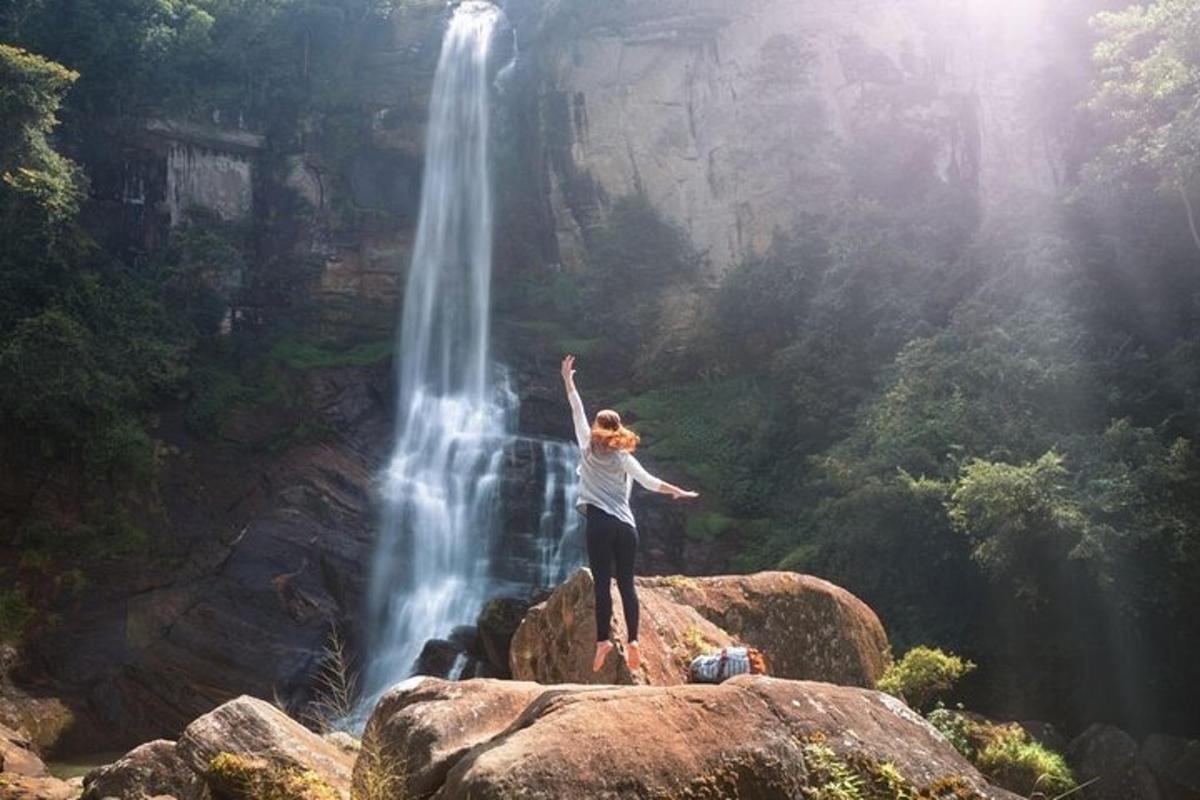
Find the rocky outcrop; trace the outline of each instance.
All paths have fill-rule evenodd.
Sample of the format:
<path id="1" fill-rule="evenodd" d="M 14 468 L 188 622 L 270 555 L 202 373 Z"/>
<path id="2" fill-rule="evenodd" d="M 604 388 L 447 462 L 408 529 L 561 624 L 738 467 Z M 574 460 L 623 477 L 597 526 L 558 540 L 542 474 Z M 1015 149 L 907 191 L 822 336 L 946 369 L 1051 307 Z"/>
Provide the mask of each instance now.
<path id="1" fill-rule="evenodd" d="M 636 578 L 643 630 L 639 633 L 643 659 L 636 673 L 630 671 L 618 648 L 599 673 L 591 670 L 596 635 L 592 573 L 583 568 L 553 592 L 545 602 L 531 608 L 512 639 L 510 655 L 511 674 L 518 680 L 533 680 L 543 683 L 602 683 L 672 685 L 688 682 L 687 666 L 696 655 L 736 643 L 747 643 L 764 651 L 773 676 L 821 681 L 873 687 L 886 665 L 888 642 L 879 620 L 866 605 L 846 591 L 821 580 L 792 573 L 771 572 L 745 576 Z M 620 643 L 625 641 L 624 620 L 619 595 L 614 589 L 613 633 Z"/>
<path id="2" fill-rule="evenodd" d="M 903 704 L 883 694 L 863 689 L 740 675 L 720 685 L 618 687 L 542 686 L 530 683 L 477 680 L 454 684 L 426 677 L 394 688 L 377 707 L 366 732 L 379 743 L 376 781 L 395 779 L 416 797 L 432 791 L 432 798 L 649 798 L 768 798 L 805 796 L 849 773 L 864 781 L 888 780 L 920 797 L 988 798 L 1014 800 L 1015 795 L 991 786 L 932 728 Z M 361 764 L 356 773 L 356 787 L 367 777 Z"/>
<path id="3" fill-rule="evenodd" d="M 221 432 L 238 440 L 217 448 L 165 423 L 163 433 L 182 453 L 168 460 L 161 486 L 171 519 L 178 523 L 160 545 L 187 555 L 176 563 L 130 561 L 106 566 L 105 581 L 93 581 L 79 606 L 56 628 L 38 632 L 26 646 L 26 671 L 58 683 L 64 696 L 79 697 L 81 720 L 66 747 L 119 749 L 157 738 L 175 738 L 190 721 L 241 693 L 280 698 L 298 710 L 313 699 L 313 681 L 324 662 L 331 629 L 351 630 L 361 607 L 374 531 L 373 504 L 374 476 L 389 435 L 389 364 L 385 360 L 372 366 L 313 369 L 302 374 L 304 390 L 293 401 L 302 420 L 262 414 L 251 408 L 233 415 Z M 271 454 L 270 442 L 286 442 L 300 424 L 321 426 L 328 434 L 319 442 L 300 440 Z"/>
<path id="4" fill-rule="evenodd" d="M 689 233 L 716 274 L 767 248 L 776 228 L 788 228 L 798 210 L 827 207 L 829 194 L 884 150 L 907 170 L 906 190 L 928 180 L 968 187 L 986 204 L 997 204 L 1013 189 L 1051 187 L 1061 172 L 1062 154 L 1053 148 L 1053 128 L 1042 128 L 1029 86 L 1055 52 L 1039 46 L 1052 24 L 1049 2 L 980 5 L 951 10 L 932 2 L 797 5 L 789 0 L 650 0 L 632 5 L 521 0 L 508 5 L 537 63 L 540 124 L 548 153 L 547 188 L 563 262 L 578 263 L 586 249 L 583 232 L 596 223 L 609 199 L 641 193 Z"/>

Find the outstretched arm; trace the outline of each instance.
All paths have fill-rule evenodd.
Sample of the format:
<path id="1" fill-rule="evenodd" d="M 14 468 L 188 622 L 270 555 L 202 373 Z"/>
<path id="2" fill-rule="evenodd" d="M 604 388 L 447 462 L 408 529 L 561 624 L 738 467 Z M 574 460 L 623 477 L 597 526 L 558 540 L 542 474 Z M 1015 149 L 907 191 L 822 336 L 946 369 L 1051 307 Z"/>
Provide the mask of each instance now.
<path id="1" fill-rule="evenodd" d="M 676 499 L 699 497 L 698 493 L 686 490 L 664 481 L 650 474 L 632 454 L 622 453 L 622 461 L 628 474 L 642 486 L 651 491 L 667 494 Z"/>
<path id="2" fill-rule="evenodd" d="M 561 373 L 572 413 L 573 422 L 577 443 L 581 449 L 586 447 L 590 439 L 590 427 L 587 422 L 586 414 L 580 397 L 576 389 L 573 378 L 574 372 L 574 363 L 575 359 L 573 355 L 568 355 L 562 360 Z"/>

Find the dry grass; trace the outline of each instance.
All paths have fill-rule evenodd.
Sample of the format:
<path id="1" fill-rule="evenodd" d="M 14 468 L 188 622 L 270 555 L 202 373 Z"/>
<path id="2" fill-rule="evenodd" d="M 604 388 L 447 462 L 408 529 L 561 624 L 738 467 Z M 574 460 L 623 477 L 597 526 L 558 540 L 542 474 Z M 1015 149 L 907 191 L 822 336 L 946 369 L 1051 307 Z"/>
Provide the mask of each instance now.
<path id="1" fill-rule="evenodd" d="M 353 800 L 405 800 L 409 797 L 407 767 L 403 758 L 386 756 L 382 738 L 374 728 L 369 728 L 364 735 L 354 773 Z"/>
<path id="2" fill-rule="evenodd" d="M 305 715 L 305 720 L 324 734 L 338 729 L 339 724 L 348 719 L 355 709 L 358 679 L 357 672 L 353 669 L 345 643 L 335 627 L 331 629 L 324 651 L 322 669 L 318 677 L 316 691 L 317 697 Z"/>

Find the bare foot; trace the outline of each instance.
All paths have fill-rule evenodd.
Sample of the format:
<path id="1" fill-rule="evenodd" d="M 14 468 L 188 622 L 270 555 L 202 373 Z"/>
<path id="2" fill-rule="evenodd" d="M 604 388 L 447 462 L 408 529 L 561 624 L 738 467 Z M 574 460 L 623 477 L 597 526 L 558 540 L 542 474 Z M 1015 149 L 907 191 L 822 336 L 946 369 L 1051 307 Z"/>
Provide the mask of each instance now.
<path id="1" fill-rule="evenodd" d="M 610 641 L 597 641 L 593 667 L 593 671 L 597 672 L 601 669 L 608 654 L 613 648 L 613 643 Z"/>
<path id="2" fill-rule="evenodd" d="M 640 663 L 640 648 L 638 642 L 632 641 L 627 644 L 627 660 L 628 666 L 631 671 L 636 671 Z"/>

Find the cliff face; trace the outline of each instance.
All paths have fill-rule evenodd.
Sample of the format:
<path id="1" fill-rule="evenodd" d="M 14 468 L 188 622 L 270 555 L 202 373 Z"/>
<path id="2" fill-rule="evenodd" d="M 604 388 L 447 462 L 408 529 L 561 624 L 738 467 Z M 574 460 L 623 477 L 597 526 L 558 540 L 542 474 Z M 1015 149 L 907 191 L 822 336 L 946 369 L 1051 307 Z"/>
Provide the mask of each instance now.
<path id="1" fill-rule="evenodd" d="M 599 4 L 599 9 L 572 2 L 515 3 L 515 14 L 531 39 L 528 56 L 537 60 L 542 131 L 547 149 L 548 185 L 558 249 L 563 262 L 577 268 L 584 248 L 581 233 L 602 218 L 610 199 L 639 192 L 687 231 L 706 259 L 709 279 L 766 248 L 776 228 L 786 228 L 799 211 L 828 210 L 830 197 L 841 185 L 902 177 L 898 185 L 875 188 L 898 193 L 928 180 L 963 186 L 986 210 L 1013 193 L 1050 188 L 1063 168 L 1050 129 L 1037 110 L 1036 79 L 1049 66 L 1037 44 L 1050 25 L 1048 0 L 987 3 L 976 0 L 738 0 L 647 0 Z"/>

